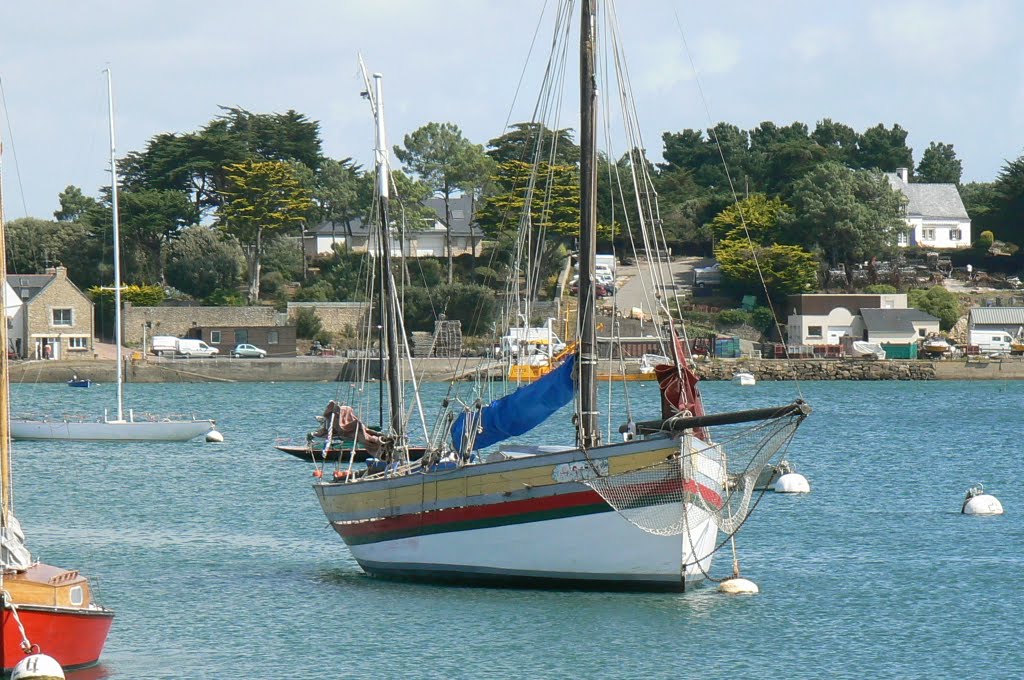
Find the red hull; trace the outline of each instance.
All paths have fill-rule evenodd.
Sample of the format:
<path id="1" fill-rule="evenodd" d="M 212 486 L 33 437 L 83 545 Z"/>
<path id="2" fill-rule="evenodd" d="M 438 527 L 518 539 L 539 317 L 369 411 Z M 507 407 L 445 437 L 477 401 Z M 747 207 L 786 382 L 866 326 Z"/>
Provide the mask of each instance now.
<path id="1" fill-rule="evenodd" d="M 114 616 L 112 612 L 104 610 L 83 610 L 22 605 L 17 607 L 17 611 L 28 638 L 36 650 L 54 658 L 66 670 L 91 666 L 98 662 Z M 8 608 L 3 608 L 0 635 L 0 668 L 8 673 L 25 655 L 21 647 L 22 637 L 13 614 Z"/>

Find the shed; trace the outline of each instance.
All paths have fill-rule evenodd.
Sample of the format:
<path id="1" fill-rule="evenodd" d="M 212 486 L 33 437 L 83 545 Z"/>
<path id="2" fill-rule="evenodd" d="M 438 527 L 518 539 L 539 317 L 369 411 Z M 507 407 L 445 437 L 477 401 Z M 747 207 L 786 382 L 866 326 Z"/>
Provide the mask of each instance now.
<path id="1" fill-rule="evenodd" d="M 266 350 L 268 358 L 295 357 L 297 352 L 296 339 L 296 328 L 293 324 L 285 326 L 195 326 L 187 332 L 186 337 L 204 340 L 211 347 L 219 348 L 221 356 L 227 356 L 237 344 L 251 344 Z"/>

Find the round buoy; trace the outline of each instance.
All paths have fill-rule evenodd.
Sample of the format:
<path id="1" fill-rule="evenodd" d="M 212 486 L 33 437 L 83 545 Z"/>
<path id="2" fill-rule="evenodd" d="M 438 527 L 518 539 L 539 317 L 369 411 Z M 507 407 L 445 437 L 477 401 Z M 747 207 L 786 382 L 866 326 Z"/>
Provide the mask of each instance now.
<path id="1" fill-rule="evenodd" d="M 992 495 L 981 493 L 982 494 L 970 495 L 969 494 L 962 507 L 962 514 L 973 515 L 999 515 L 1005 513 L 999 500 Z"/>
<path id="2" fill-rule="evenodd" d="M 205 438 L 206 442 L 214 442 L 219 443 L 224 441 L 224 437 L 222 433 L 214 429 L 212 429 L 206 434 Z"/>
<path id="3" fill-rule="evenodd" d="M 318 468 L 314 470 L 312 474 L 316 478 L 322 478 L 323 474 L 322 470 Z"/>
<path id="4" fill-rule="evenodd" d="M 718 592 L 725 594 L 736 595 L 750 595 L 759 593 L 759 588 L 755 583 L 745 578 L 739 577 L 732 577 L 721 582 L 718 587 Z"/>
<path id="5" fill-rule="evenodd" d="M 774 491 L 780 493 L 810 493 L 810 487 L 808 480 L 803 475 L 793 472 L 789 472 L 779 477 L 774 484 Z"/>
<path id="6" fill-rule="evenodd" d="M 25 657 L 12 669 L 11 680 L 65 680 L 65 674 L 59 663 L 53 658 L 43 654 L 36 654 Z"/>

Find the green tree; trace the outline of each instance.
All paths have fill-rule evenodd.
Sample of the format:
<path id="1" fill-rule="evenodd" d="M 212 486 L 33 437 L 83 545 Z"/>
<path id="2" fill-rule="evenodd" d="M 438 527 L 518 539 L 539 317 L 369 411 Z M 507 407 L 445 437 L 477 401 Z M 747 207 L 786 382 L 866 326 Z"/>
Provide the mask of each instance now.
<path id="1" fill-rule="evenodd" d="M 949 330 L 956 324 L 962 314 L 961 306 L 956 296 L 940 284 L 927 289 L 911 289 L 908 294 L 908 303 L 910 307 L 915 308 L 937 317 L 940 321 L 940 329 Z"/>
<path id="2" fill-rule="evenodd" d="M 318 210 L 318 220 L 329 223 L 334 228 L 344 225 L 347 242 L 351 242 L 352 234 L 352 223 L 356 218 L 365 217 L 370 213 L 372 198 L 372 184 L 364 177 L 359 165 L 354 163 L 350 157 L 341 160 L 325 159 L 321 164 L 313 191 L 313 198 Z"/>
<path id="3" fill-rule="evenodd" d="M 8 272 L 25 274 L 42 273 L 49 267 L 62 264 L 68 268 L 69 277 L 87 287 L 97 282 L 81 277 L 85 270 L 80 264 L 77 255 L 88 252 L 88 229 L 84 224 L 76 222 L 56 222 L 27 217 L 13 220 L 6 224 L 6 240 Z M 95 270 L 95 261 L 91 266 Z"/>
<path id="4" fill-rule="evenodd" d="M 224 199 L 224 191 L 228 183 L 227 168 L 251 159 L 301 163 L 315 172 L 323 159 L 319 134 L 319 124 L 294 111 L 278 114 L 255 114 L 240 108 L 221 107 L 223 113 L 198 131 L 183 134 L 165 133 L 152 137 L 142 152 L 130 152 L 119 164 L 123 184 L 128 190 L 139 189 L 170 190 L 183 192 L 190 198 L 197 213 L 204 217 L 219 209 Z"/>
<path id="5" fill-rule="evenodd" d="M 876 169 L 886 172 L 893 172 L 899 167 L 910 169 L 914 168 L 912 150 L 906 145 L 907 131 L 897 124 L 893 125 L 892 129 L 888 129 L 881 123 L 861 133 L 858 142 L 857 164 L 860 168 L 869 169 Z"/>
<path id="6" fill-rule="evenodd" d="M 766 287 L 769 299 L 777 299 L 781 296 L 806 292 L 815 286 L 817 274 L 817 261 L 813 254 L 799 246 L 774 244 L 768 245 L 751 244 L 744 239 L 727 239 L 719 243 L 715 253 L 725 279 L 732 286 L 744 292 L 759 291 Z"/>
<path id="7" fill-rule="evenodd" d="M 834 161 L 847 166 L 855 165 L 858 152 L 858 142 L 859 136 L 854 129 L 844 124 L 835 122 L 827 118 L 817 122 L 815 129 L 811 134 L 811 138 L 824 149 L 827 160 Z"/>
<path id="8" fill-rule="evenodd" d="M 77 222 L 85 212 L 96 203 L 95 199 L 91 197 L 85 196 L 80 188 L 69 184 L 59 196 L 60 209 L 54 212 L 54 218 L 60 222 Z"/>
<path id="9" fill-rule="evenodd" d="M 450 201 L 454 194 L 474 191 L 474 182 L 481 174 L 481 168 L 487 167 L 488 161 L 482 146 L 473 144 L 463 136 L 459 127 L 451 123 L 441 123 L 430 122 L 404 137 L 404 147 L 395 146 L 394 151 L 406 170 L 415 175 L 444 200 L 445 248 L 448 261 L 448 284 L 453 281 L 453 270 L 451 240 L 452 215 Z"/>
<path id="10" fill-rule="evenodd" d="M 205 226 L 194 226 L 186 229 L 167 246 L 165 274 L 168 284 L 187 294 L 200 299 L 208 298 L 217 291 L 234 289 L 241 280 L 244 260 L 243 252 L 235 239 L 223 233 Z"/>
<path id="11" fill-rule="evenodd" d="M 121 250 L 126 265 L 125 269 L 131 279 L 144 283 L 161 284 L 164 279 L 161 254 L 161 248 L 187 226 L 195 223 L 198 217 L 187 196 L 179 191 L 143 189 L 131 191 L 123 191 L 119 195 Z"/>
<path id="12" fill-rule="evenodd" d="M 923 153 L 921 160 L 917 167 L 915 181 L 925 183 L 950 183 L 959 185 L 962 177 L 962 163 L 957 157 L 955 150 L 951 144 L 931 142 L 928 147 Z"/>
<path id="13" fill-rule="evenodd" d="M 574 165 L 578 163 L 580 153 L 579 146 L 574 143 L 571 129 L 551 130 L 539 123 L 513 123 L 510 131 L 488 142 L 487 154 L 497 163 L 516 161 L 528 163 L 541 162 L 558 165 Z"/>
<path id="14" fill-rule="evenodd" d="M 848 280 L 853 280 L 852 271 L 854 263 L 896 252 L 898 234 L 907 227 L 902 214 L 905 199 L 892 189 L 884 176 L 877 172 L 849 169 L 837 163 L 829 162 L 817 167 L 796 183 L 788 202 L 794 211 L 785 228 L 789 235 L 786 242 L 800 244 L 809 249 L 820 248 L 833 266 L 845 266 Z"/>
<path id="15" fill-rule="evenodd" d="M 1024 155 L 1015 160 L 1007 163 L 1001 170 L 992 187 L 992 201 L 990 214 L 986 216 L 984 226 L 994 231 L 1001 240 L 1024 246 Z"/>
<path id="16" fill-rule="evenodd" d="M 748 236 L 751 241 L 760 244 L 770 244 L 778 241 L 781 236 L 779 224 L 789 215 L 789 208 L 778 198 L 769 198 L 764 194 L 756 193 L 726 208 L 713 219 L 710 226 L 717 239 L 747 240 Z"/>
<path id="17" fill-rule="evenodd" d="M 249 161 L 228 166 L 227 185 L 224 191 L 224 203 L 219 212 L 220 226 L 238 239 L 246 255 L 249 282 L 248 299 L 251 304 L 259 299 L 260 276 L 264 247 L 264 235 L 282 231 L 302 224 L 312 207 L 310 192 L 301 186 L 292 168 L 285 162 Z"/>

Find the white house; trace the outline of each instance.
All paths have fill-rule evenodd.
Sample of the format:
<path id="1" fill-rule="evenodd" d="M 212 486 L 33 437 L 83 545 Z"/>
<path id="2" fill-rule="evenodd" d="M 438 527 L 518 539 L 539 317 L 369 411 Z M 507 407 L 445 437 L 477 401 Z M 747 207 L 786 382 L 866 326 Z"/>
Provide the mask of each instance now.
<path id="1" fill-rule="evenodd" d="M 24 345 L 24 330 L 25 326 L 24 313 L 24 304 L 21 298 L 8 281 L 5 280 L 3 290 L 4 306 L 8 332 L 8 340 L 9 346 L 8 350 L 20 355 L 20 350 Z"/>
<path id="2" fill-rule="evenodd" d="M 864 324 L 861 314 L 861 309 L 907 309 L 907 294 L 803 294 L 790 296 L 788 302 L 790 313 L 787 320 L 789 343 L 801 345 L 839 345 L 841 337 L 848 336 L 861 339 L 864 331 Z"/>
<path id="3" fill-rule="evenodd" d="M 367 252 L 374 254 L 379 252 L 378 237 L 362 219 L 356 218 L 347 223 L 322 223 L 306 234 L 304 249 L 307 256 L 330 253 L 335 245 L 344 245 L 354 252 Z M 430 198 L 424 204 L 433 209 L 437 217 L 425 224 L 406 225 L 404 244 L 398 233 L 391 233 L 392 256 L 421 257 L 445 257 L 446 228 L 444 200 L 440 198 Z M 480 253 L 483 236 L 478 226 L 473 222 L 472 198 L 466 194 L 449 200 L 452 221 L 451 230 L 451 241 L 452 255 L 456 256 L 472 252 L 476 254 Z"/>
<path id="4" fill-rule="evenodd" d="M 864 329 L 859 339 L 881 345 L 907 345 L 918 342 L 931 335 L 937 334 L 940 329 L 940 319 L 918 309 L 883 309 L 861 308 L 860 313 Z"/>
<path id="5" fill-rule="evenodd" d="M 955 184 L 909 183 L 907 168 L 898 168 L 896 173 L 885 173 L 893 189 L 902 193 L 907 198 L 906 219 L 909 229 L 899 237 L 899 246 L 918 246 L 926 248 L 945 249 L 970 247 L 972 240 L 970 219 Z"/>

